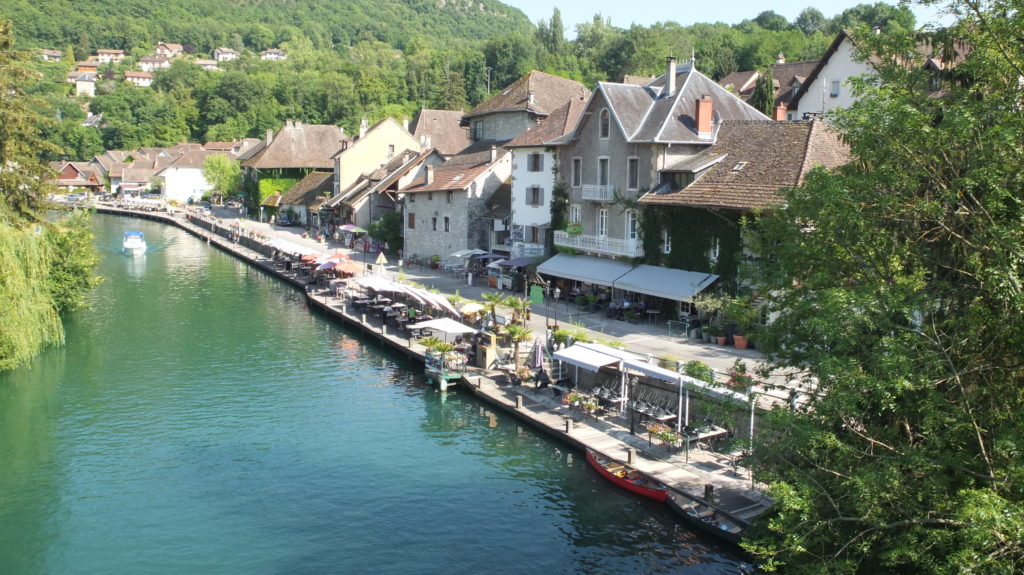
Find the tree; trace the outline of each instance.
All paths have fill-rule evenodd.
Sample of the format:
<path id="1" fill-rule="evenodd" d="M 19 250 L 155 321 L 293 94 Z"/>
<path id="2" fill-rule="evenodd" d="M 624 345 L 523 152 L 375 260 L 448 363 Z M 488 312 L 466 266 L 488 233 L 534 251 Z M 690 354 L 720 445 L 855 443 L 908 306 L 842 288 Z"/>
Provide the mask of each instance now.
<path id="1" fill-rule="evenodd" d="M 403 238 L 401 234 L 402 219 L 400 214 L 394 211 L 390 211 L 381 216 L 379 219 L 369 225 L 368 232 L 370 236 L 377 240 L 386 244 L 391 252 L 396 252 L 403 248 Z"/>
<path id="2" fill-rule="evenodd" d="M 820 10 L 812 7 L 808 7 L 801 11 L 794 23 L 795 27 L 809 37 L 824 30 L 827 20 Z"/>
<path id="3" fill-rule="evenodd" d="M 520 363 L 519 353 L 521 344 L 529 340 L 533 337 L 533 332 L 524 326 L 514 324 L 506 326 L 507 334 L 513 346 L 513 360 L 516 372 L 519 373 Z"/>
<path id="4" fill-rule="evenodd" d="M 785 30 L 790 27 L 790 25 L 786 18 L 775 12 L 770 10 L 766 11 L 763 11 L 754 18 L 754 22 L 766 30 L 777 31 Z"/>
<path id="5" fill-rule="evenodd" d="M 906 61 L 917 40 L 909 35 L 863 35 L 862 46 L 873 58 L 881 83 L 858 82 L 859 103 L 831 118 L 851 150 L 852 162 L 836 172 L 813 171 L 804 185 L 787 193 L 783 209 L 760 220 L 760 253 L 771 253 L 774 264 L 765 267 L 765 289 L 778 316 L 760 338 L 775 365 L 797 369 L 813 387 L 805 406 L 771 412 L 755 449 L 755 469 L 770 486 L 776 506 L 748 547 L 766 569 L 791 573 L 1017 573 L 1024 564 L 1024 461 L 1020 437 L 1024 437 L 1024 290 L 1021 209 L 1024 186 L 1019 167 L 1024 160 L 1024 120 L 1019 113 L 1024 47 L 1016 39 L 1024 23 L 1011 2 L 985 2 L 951 2 L 965 18 L 951 36 L 975 48 L 956 69 L 972 82 L 952 85 L 946 98 L 927 97 L 928 76 Z"/>
<path id="6" fill-rule="evenodd" d="M 202 169 L 202 173 L 207 182 L 212 185 L 214 190 L 226 197 L 234 195 L 239 190 L 241 183 L 241 172 L 239 162 L 226 155 L 216 154 L 205 158 Z"/>
<path id="7" fill-rule="evenodd" d="M 752 106 L 766 115 L 772 117 L 774 112 L 775 98 L 775 91 L 774 80 L 771 66 L 768 66 L 765 72 L 759 74 L 750 102 Z"/>
<path id="8" fill-rule="evenodd" d="M 489 309 L 491 316 L 492 325 L 494 325 L 496 331 L 498 328 L 498 324 L 496 316 L 496 312 L 497 306 L 506 304 L 507 297 L 500 292 L 494 291 L 496 292 L 484 292 L 481 296 Z"/>

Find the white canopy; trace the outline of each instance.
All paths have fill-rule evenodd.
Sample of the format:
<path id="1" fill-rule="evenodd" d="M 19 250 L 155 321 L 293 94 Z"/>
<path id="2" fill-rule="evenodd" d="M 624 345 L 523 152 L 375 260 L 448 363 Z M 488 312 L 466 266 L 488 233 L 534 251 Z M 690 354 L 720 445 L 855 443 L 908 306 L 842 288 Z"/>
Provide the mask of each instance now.
<path id="1" fill-rule="evenodd" d="M 318 253 L 318 250 L 311 248 L 292 242 L 278 238 L 272 238 L 267 244 L 283 252 L 299 255 L 304 255 Z"/>
<path id="2" fill-rule="evenodd" d="M 589 284 L 611 287 L 617 279 L 633 269 L 632 265 L 620 261 L 597 257 L 559 253 L 536 268 L 538 273 L 579 281 Z"/>
<path id="3" fill-rule="evenodd" d="M 603 353 L 583 347 L 580 343 L 570 347 L 561 349 L 552 354 L 553 358 L 582 368 L 591 371 L 596 372 L 602 367 L 607 365 L 619 363 L 619 359 Z"/>
<path id="4" fill-rule="evenodd" d="M 710 286 L 719 276 L 715 274 L 682 270 L 648 265 L 640 265 L 613 281 L 615 288 L 671 300 L 689 302 L 694 296 Z"/>
<path id="5" fill-rule="evenodd" d="M 448 334 L 455 334 L 470 333 L 478 331 L 477 329 L 448 318 L 439 318 L 416 323 L 408 327 L 411 329 L 423 329 L 421 328 L 434 329 L 444 332 Z"/>

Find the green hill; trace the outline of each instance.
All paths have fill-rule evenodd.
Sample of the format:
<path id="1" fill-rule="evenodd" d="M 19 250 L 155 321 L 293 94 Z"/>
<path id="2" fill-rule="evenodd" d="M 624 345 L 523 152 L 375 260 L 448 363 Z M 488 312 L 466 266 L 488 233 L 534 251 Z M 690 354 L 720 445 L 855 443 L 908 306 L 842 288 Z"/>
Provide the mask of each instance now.
<path id="1" fill-rule="evenodd" d="M 98 48 L 121 49 L 140 55 L 150 51 L 156 42 L 163 41 L 184 44 L 199 53 L 208 53 L 219 46 L 258 51 L 303 38 L 308 39 L 316 48 L 329 48 L 354 44 L 362 40 L 378 40 L 399 48 L 418 37 L 441 42 L 454 37 L 470 41 L 534 28 L 523 12 L 494 0 L 74 0 L 7 0 L 0 4 L 0 18 L 10 19 L 14 25 L 18 46 L 24 48 L 74 48 L 76 56 L 87 54 Z"/>

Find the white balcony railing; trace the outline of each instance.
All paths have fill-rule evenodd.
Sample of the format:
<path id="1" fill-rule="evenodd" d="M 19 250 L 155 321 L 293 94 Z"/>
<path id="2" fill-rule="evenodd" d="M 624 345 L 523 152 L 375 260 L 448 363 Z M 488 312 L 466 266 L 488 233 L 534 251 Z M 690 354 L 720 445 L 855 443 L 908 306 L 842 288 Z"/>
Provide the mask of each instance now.
<path id="1" fill-rule="evenodd" d="M 599 236 L 581 234 L 577 235 L 571 235 L 564 231 L 554 231 L 554 244 L 557 246 L 571 248 L 584 251 L 618 256 L 635 257 L 643 257 L 643 247 L 639 239 L 629 240 Z"/>
<path id="2" fill-rule="evenodd" d="M 582 199 L 586 200 L 604 202 L 612 202 L 614 199 L 614 186 L 600 185 L 582 185 Z"/>
<path id="3" fill-rule="evenodd" d="M 544 245 L 542 244 L 520 242 L 516 242 L 512 244 L 511 253 L 512 257 L 517 258 L 537 258 L 545 255 Z"/>

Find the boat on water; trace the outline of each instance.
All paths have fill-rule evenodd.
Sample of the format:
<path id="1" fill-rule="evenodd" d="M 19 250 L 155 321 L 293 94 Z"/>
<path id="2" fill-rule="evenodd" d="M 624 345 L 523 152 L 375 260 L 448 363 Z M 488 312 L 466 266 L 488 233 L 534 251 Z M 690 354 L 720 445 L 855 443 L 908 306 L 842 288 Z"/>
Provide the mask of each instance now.
<path id="1" fill-rule="evenodd" d="M 428 351 L 424 359 L 425 369 L 425 374 L 431 382 L 437 384 L 442 391 L 447 390 L 447 388 L 458 383 L 462 378 L 465 368 L 464 364 L 456 362 L 449 358 L 434 354 Z"/>
<path id="2" fill-rule="evenodd" d="M 665 485 L 629 465 L 612 459 L 587 447 L 587 459 L 594 468 L 602 475 L 615 484 L 637 494 L 653 499 L 660 502 L 665 502 L 669 494 Z"/>
<path id="3" fill-rule="evenodd" d="M 128 231 L 124 233 L 123 244 L 123 252 L 130 254 L 140 254 L 146 252 L 147 246 L 143 233 L 138 231 Z"/>
<path id="4" fill-rule="evenodd" d="M 675 493 L 669 495 L 666 501 L 670 508 L 678 514 L 683 521 L 696 530 L 725 541 L 736 544 L 740 542 L 749 523 L 739 518 L 715 508 L 698 499 L 688 499 Z"/>

